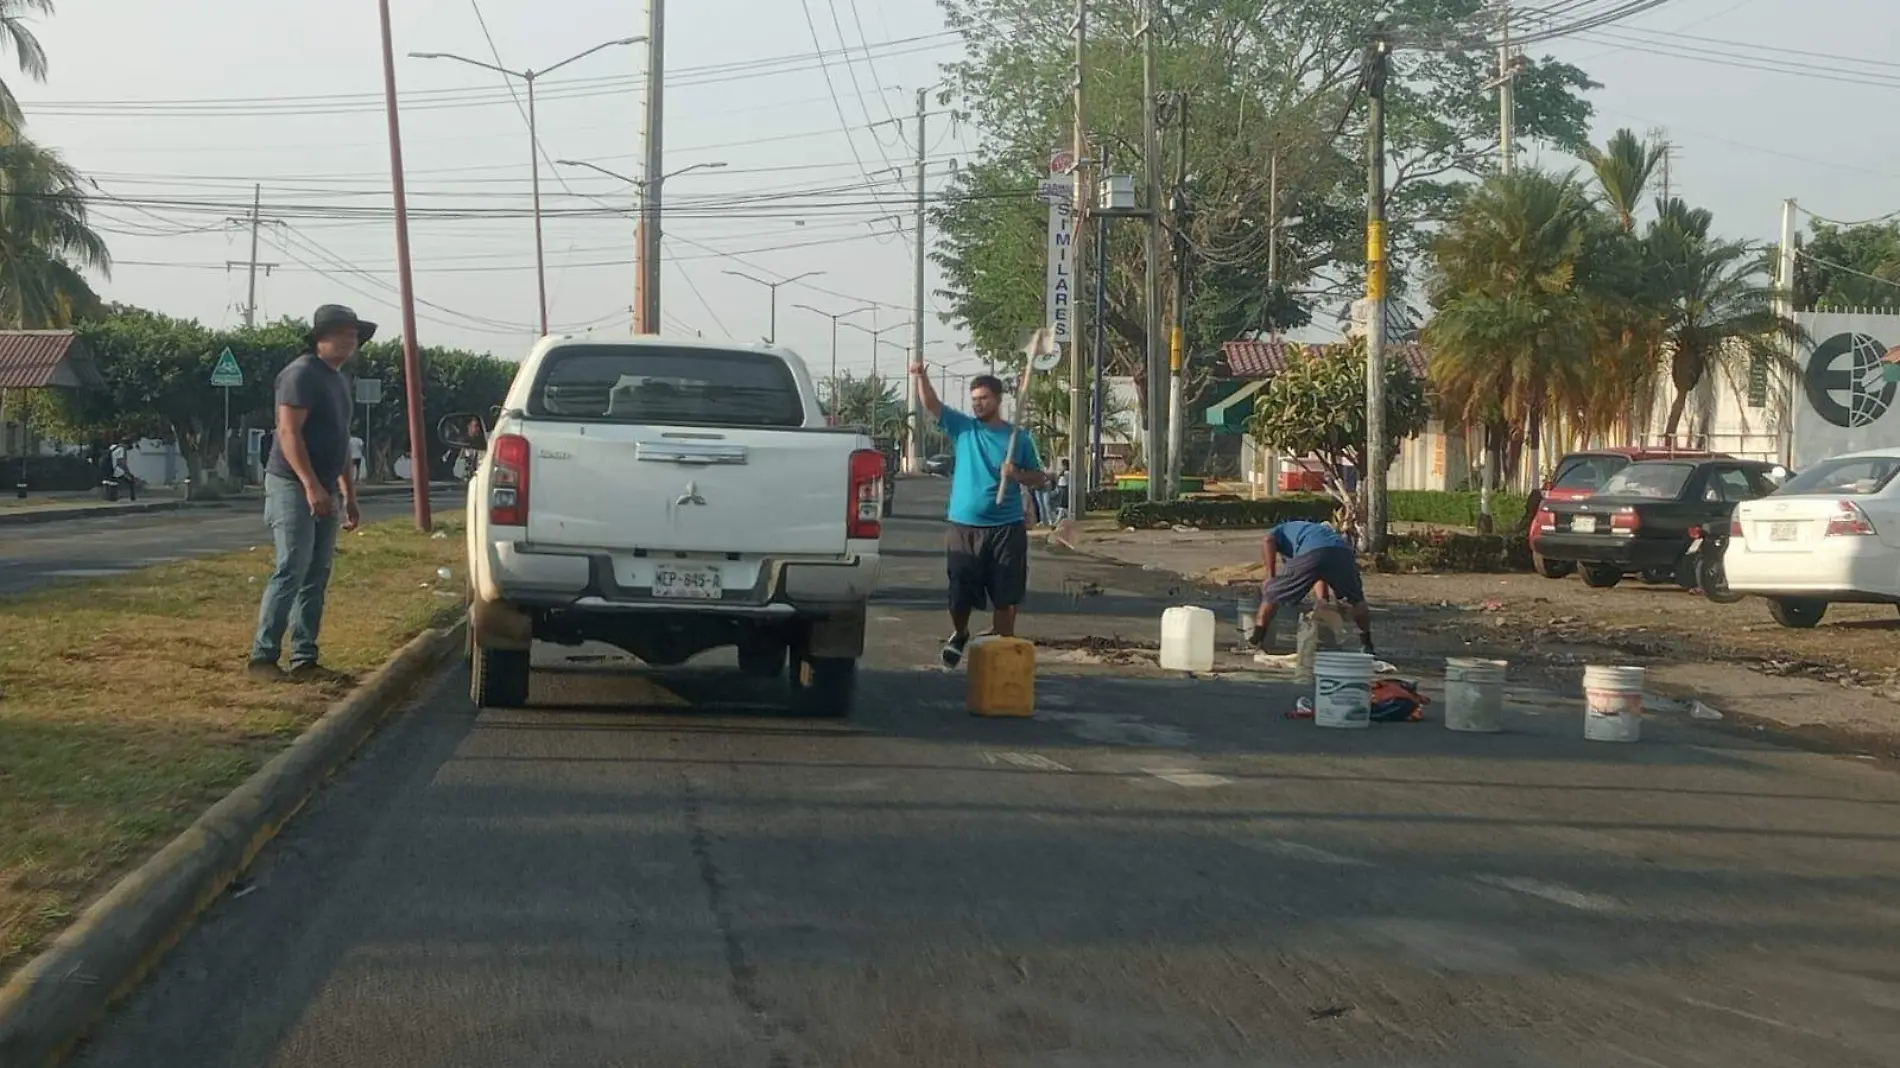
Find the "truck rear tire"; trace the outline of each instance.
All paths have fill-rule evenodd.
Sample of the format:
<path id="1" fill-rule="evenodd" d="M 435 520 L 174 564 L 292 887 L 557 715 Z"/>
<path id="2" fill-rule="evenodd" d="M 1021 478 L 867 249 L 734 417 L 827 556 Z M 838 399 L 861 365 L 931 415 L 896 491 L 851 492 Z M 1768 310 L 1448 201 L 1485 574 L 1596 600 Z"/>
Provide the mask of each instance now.
<path id="1" fill-rule="evenodd" d="M 1575 571 L 1576 566 L 1573 562 L 1550 560 L 1538 554 L 1534 559 L 1536 571 L 1545 578 L 1552 579 L 1562 579 L 1567 577 Z"/>
<path id="2" fill-rule="evenodd" d="M 519 708 L 527 705 L 531 670 L 530 654 L 526 651 L 486 649 L 471 641 L 470 672 L 470 697 L 478 708 Z"/>
<path id="3" fill-rule="evenodd" d="M 803 715 L 816 717 L 845 718 L 852 713 L 856 695 L 858 660 L 849 658 L 828 658 L 794 657 L 791 664 L 790 677 L 794 710 Z"/>

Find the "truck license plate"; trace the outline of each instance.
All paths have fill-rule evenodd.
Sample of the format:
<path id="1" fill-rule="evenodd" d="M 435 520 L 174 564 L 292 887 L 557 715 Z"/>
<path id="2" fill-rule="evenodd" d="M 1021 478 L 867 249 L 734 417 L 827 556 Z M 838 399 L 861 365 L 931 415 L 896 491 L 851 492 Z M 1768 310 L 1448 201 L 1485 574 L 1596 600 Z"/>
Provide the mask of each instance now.
<path id="1" fill-rule="evenodd" d="M 1774 542 L 1792 542 L 1798 540 L 1798 524 L 1794 522 L 1772 522 L 1770 526 L 1769 539 Z"/>
<path id="2" fill-rule="evenodd" d="M 1596 532 L 1597 522 L 1596 516 L 1588 516 L 1580 515 L 1574 517 L 1572 523 L 1572 532 L 1590 534 Z"/>
<path id="3" fill-rule="evenodd" d="M 652 587 L 653 596 L 657 598 L 707 600 L 720 599 L 723 594 L 720 571 L 714 567 L 697 567 L 660 564 L 656 566 Z"/>

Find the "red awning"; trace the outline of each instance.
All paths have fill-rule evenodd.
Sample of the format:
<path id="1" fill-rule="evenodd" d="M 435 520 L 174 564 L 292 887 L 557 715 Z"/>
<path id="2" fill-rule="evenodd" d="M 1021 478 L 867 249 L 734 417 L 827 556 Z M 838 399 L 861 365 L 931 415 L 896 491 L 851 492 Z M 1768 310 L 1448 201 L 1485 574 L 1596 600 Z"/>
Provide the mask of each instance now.
<path id="1" fill-rule="evenodd" d="M 0 389 L 79 388 L 96 388 L 104 384 L 88 350 L 72 330 L 47 331 L 0 331 Z"/>

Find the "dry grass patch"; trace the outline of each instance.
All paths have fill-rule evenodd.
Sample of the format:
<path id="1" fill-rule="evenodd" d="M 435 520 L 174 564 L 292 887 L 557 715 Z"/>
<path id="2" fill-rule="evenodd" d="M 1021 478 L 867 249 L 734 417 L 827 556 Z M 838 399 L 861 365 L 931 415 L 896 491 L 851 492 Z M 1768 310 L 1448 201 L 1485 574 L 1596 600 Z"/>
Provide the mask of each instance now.
<path id="1" fill-rule="evenodd" d="M 114 879 L 144 859 L 294 738 L 340 691 L 252 681 L 244 673 L 260 594 L 272 563 L 268 543 L 256 549 L 59 586 L 0 601 L 0 978 L 10 973 Z M 457 529 L 433 539 L 396 520 L 344 536 L 329 592 L 322 646 L 325 663 L 353 674 L 373 670 L 406 640 L 460 610 L 463 541 Z M 437 572 L 446 565 L 454 574 L 445 582 Z"/>

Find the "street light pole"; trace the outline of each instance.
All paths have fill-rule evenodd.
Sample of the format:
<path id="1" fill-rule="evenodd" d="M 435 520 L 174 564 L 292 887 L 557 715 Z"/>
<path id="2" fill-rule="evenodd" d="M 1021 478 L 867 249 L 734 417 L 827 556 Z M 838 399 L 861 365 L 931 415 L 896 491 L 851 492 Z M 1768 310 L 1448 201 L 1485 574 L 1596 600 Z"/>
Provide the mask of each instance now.
<path id="1" fill-rule="evenodd" d="M 409 58 L 430 59 L 448 59 L 520 79 L 526 84 L 527 102 L 527 122 L 530 135 L 531 177 L 540 334 L 546 336 L 549 328 L 546 289 L 543 233 L 539 181 L 539 164 L 541 152 L 538 140 L 534 86 L 538 78 L 609 47 L 633 45 L 645 41 L 645 37 L 629 37 L 602 43 L 541 70 L 516 71 L 496 65 L 449 53 L 411 52 Z"/>
<path id="2" fill-rule="evenodd" d="M 868 305 L 835 315 L 808 304 L 800 303 L 793 307 L 812 312 L 831 320 L 831 361 L 830 376 L 833 408 L 836 408 L 836 387 L 838 373 L 837 356 L 838 358 L 837 339 L 838 322 L 846 317 L 875 309 L 875 305 Z"/>
<path id="3" fill-rule="evenodd" d="M 721 273 L 741 278 L 766 287 L 769 291 L 769 333 L 766 339 L 769 344 L 776 344 L 776 294 L 779 287 L 805 279 L 826 274 L 823 270 L 810 271 L 775 282 L 765 280 L 746 273 L 732 270 L 725 270 Z"/>
<path id="4" fill-rule="evenodd" d="M 528 124 L 530 136 L 533 214 L 540 334 L 546 336 L 549 330 L 539 175 L 539 150 L 536 117 L 535 90 L 536 75 L 531 69 L 522 75 L 526 85 Z"/>
<path id="5" fill-rule="evenodd" d="M 555 165 L 584 168 L 627 183 L 635 188 L 638 201 L 638 209 L 636 213 L 635 262 L 636 273 L 633 324 L 635 334 L 658 334 L 658 298 L 657 281 L 649 281 L 647 268 L 648 248 L 646 238 L 649 225 L 657 226 L 657 202 L 650 199 L 647 179 L 631 177 L 586 161 L 557 159 Z M 659 176 L 656 185 L 696 170 L 726 168 L 725 160 L 693 164 Z M 652 284 L 653 304 L 649 306 L 646 295 Z"/>

